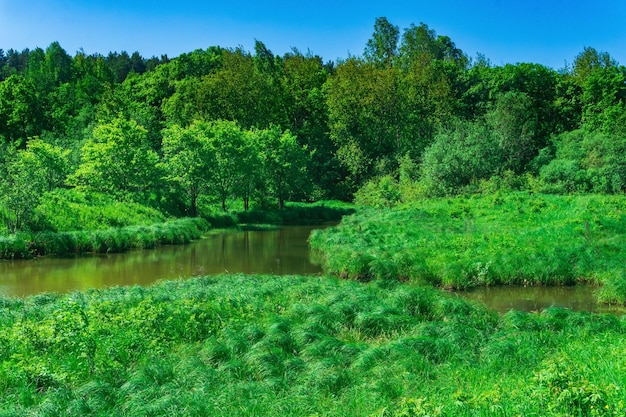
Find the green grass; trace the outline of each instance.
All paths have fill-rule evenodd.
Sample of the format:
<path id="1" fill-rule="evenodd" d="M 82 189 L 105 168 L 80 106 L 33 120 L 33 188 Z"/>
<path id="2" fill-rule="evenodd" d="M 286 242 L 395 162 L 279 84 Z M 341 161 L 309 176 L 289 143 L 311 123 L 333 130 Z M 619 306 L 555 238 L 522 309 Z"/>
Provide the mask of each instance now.
<path id="1" fill-rule="evenodd" d="M 580 282 L 592 282 L 605 285 L 609 290 L 600 293 L 604 301 L 623 303 L 626 299 L 626 287 L 623 283 L 626 257 L 623 252 L 626 242 L 626 199 L 622 196 L 561 196 L 512 193 L 513 194 L 427 200 L 397 209 L 361 209 L 359 213 L 344 219 L 339 227 L 315 231 L 311 238 L 311 246 L 322 255 L 326 271 L 343 277 L 357 279 L 396 279 L 430 283 L 444 288 L 459 289 L 490 285 L 570 285 Z"/>
<path id="2" fill-rule="evenodd" d="M 0 298 L 0 411 L 0 415 L 83 416 L 279 416 L 564 416 L 623 415 L 626 392 L 625 325 L 623 318 L 551 309 L 538 314 L 511 312 L 503 316 L 449 294 L 417 285 L 379 281 L 366 284 L 329 277 L 281 277 L 236 275 L 165 282 L 147 288 L 131 287 L 79 292 L 67 295 L 45 294 L 25 299 Z"/>
<path id="3" fill-rule="evenodd" d="M 45 194 L 35 212 L 38 229 L 53 232 L 70 232 L 82 230 L 93 230 L 117 228 L 129 226 L 162 223 L 166 220 L 165 216 L 157 210 L 137 203 L 118 201 L 107 195 L 93 192 L 86 192 L 79 189 L 56 189 L 55 191 Z"/>
<path id="4" fill-rule="evenodd" d="M 144 226 L 133 226 L 85 231 L 24 233 L 16 236 L 0 237 L 0 258 L 10 259 L 17 258 L 30 258 L 35 256 L 92 253 L 109 253 L 122 252 L 132 249 L 144 249 L 166 244 L 184 244 L 201 237 L 211 226 L 206 220 L 199 218 L 185 218 Z"/>
<path id="5" fill-rule="evenodd" d="M 153 209 L 133 203 L 123 203 L 97 193 L 84 193 L 79 190 L 58 190 L 46 195 L 42 204 L 37 209 L 37 222 L 39 231 L 27 232 L 9 236 L 0 236 L 0 259 L 21 259 L 44 255 L 57 255 L 122 252 L 130 249 L 149 248 L 164 244 L 178 244 L 187 243 L 213 228 L 238 228 L 248 230 L 260 230 L 288 224 L 318 224 L 330 221 L 339 221 L 343 215 L 354 213 L 352 205 L 331 201 L 322 201 L 310 204 L 288 202 L 284 210 L 252 210 L 248 212 L 230 213 L 219 211 L 204 214 L 201 218 L 192 219 L 186 218 L 165 221 L 164 215 Z"/>

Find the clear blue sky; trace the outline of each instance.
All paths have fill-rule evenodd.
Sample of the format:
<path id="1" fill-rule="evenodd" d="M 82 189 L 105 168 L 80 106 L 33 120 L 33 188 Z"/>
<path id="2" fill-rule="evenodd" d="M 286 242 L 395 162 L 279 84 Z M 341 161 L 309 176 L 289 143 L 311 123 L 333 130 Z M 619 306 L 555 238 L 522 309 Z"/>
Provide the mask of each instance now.
<path id="1" fill-rule="evenodd" d="M 216 45 L 235 48 L 240 45 L 251 52 L 257 38 L 276 54 L 282 55 L 293 47 L 322 56 L 325 61 L 361 54 L 372 32 L 375 19 L 383 15 L 402 30 L 411 24 L 423 22 L 440 35 L 448 35 L 470 58 L 481 52 L 496 65 L 521 62 L 540 63 L 556 69 L 564 68 L 586 45 L 609 53 L 620 63 L 626 65 L 626 0 L 481 0 L 339 1 L 318 0 L 266 1 L 224 0 L 215 1 L 105 0 L 78 1 L 74 0 L 0 0 L 0 49 L 46 48 L 52 41 L 58 41 L 67 52 L 73 55 L 81 47 L 85 52 L 106 54 L 110 51 L 140 52 L 144 57 L 166 55 L 173 57 L 185 52 Z"/>

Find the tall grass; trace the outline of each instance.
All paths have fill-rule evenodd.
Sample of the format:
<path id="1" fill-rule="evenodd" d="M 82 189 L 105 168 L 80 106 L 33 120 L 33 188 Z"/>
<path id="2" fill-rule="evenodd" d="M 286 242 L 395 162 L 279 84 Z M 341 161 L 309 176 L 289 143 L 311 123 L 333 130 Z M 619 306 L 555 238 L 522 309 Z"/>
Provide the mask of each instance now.
<path id="1" fill-rule="evenodd" d="M 60 255 L 90 253 L 110 253 L 121 252 L 133 249 L 152 248 L 159 245 L 170 244 L 182 244 L 187 243 L 202 236 L 211 226 L 206 220 L 199 218 L 185 218 L 144 226 L 131 226 L 119 228 L 64 232 L 43 232 L 5 237 L 0 237 L 0 257 L 7 259 L 16 258 L 26 258 L 44 255 Z"/>
<path id="2" fill-rule="evenodd" d="M 0 409 L 6 415 L 113 415 L 246 416 L 273 415 L 305 416 L 534 415 L 621 415 L 625 412 L 624 321 L 620 318 L 552 309 L 539 314 L 512 312 L 502 316 L 449 294 L 408 284 L 382 285 L 381 281 L 368 284 L 323 277 L 278 277 L 237 275 L 164 282 L 148 288 L 130 287 L 17 299 L 0 298 Z"/>
<path id="3" fill-rule="evenodd" d="M 336 228 L 315 231 L 311 238 L 311 246 L 322 254 L 327 272 L 354 279 L 396 279 L 430 283 L 446 288 L 466 288 L 489 285 L 569 285 L 584 281 L 613 286 L 617 290 L 603 296 L 608 300 L 626 302 L 626 293 L 616 281 L 623 274 L 625 257 L 622 249 L 626 243 L 626 199 L 622 196 L 560 196 L 513 193 L 511 194 L 421 201 L 406 207 L 390 210 L 365 209 L 347 218 Z"/>
<path id="4" fill-rule="evenodd" d="M 43 196 L 39 205 L 35 210 L 34 229 L 56 232 L 67 232 L 79 230 L 93 230 L 117 228 L 140 224 L 150 224 L 161 223 L 165 221 L 165 216 L 157 210 L 137 203 L 119 201 L 107 195 L 74 188 L 75 189 L 58 189 Z"/>

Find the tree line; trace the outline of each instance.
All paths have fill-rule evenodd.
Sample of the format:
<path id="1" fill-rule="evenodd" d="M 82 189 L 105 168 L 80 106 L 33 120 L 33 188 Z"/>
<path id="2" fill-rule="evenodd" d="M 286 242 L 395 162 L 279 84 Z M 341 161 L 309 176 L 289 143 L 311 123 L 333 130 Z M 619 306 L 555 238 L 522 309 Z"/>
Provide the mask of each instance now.
<path id="1" fill-rule="evenodd" d="M 485 56 L 468 57 L 448 36 L 440 35 L 423 23 L 401 30 L 383 17 L 375 20 L 373 32 L 361 55 L 327 63 L 319 56 L 294 49 L 279 57 L 258 40 L 253 51 L 215 46 L 175 56 L 145 59 L 138 53 L 85 54 L 82 50 L 71 56 L 56 41 L 45 49 L 0 51 L 0 183 L 5 219 L 10 207 L 36 204 L 41 195 L 56 189 L 79 187 L 150 205 L 172 213 L 198 214 L 198 201 L 209 200 L 225 208 L 235 197 L 246 205 L 281 204 L 286 199 L 315 200 L 323 198 L 375 200 L 394 201 L 503 187 L 523 187 L 550 192 L 593 192 L 622 193 L 626 188 L 626 110 L 626 69 L 606 53 L 587 46 L 567 67 L 556 70 L 533 62 L 494 66 Z"/>

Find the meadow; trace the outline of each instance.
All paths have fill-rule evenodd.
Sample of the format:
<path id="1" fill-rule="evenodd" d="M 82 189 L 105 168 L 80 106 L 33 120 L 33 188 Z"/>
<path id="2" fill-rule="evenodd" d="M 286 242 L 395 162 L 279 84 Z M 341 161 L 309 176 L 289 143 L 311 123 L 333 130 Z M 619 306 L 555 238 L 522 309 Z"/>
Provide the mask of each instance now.
<path id="1" fill-rule="evenodd" d="M 345 219 L 338 227 L 314 232 L 310 239 L 311 245 L 322 256 L 326 272 L 350 279 L 365 280 L 377 279 L 416 282 L 453 290 L 496 285 L 572 285 L 583 282 L 598 285 L 598 298 L 603 302 L 623 304 L 626 300 L 626 276 L 622 249 L 626 246 L 626 199 L 622 196 L 602 196 L 596 195 L 574 196 L 543 195 L 518 192 L 514 193 L 423 200 L 393 209 L 364 209 Z"/>
<path id="2" fill-rule="evenodd" d="M 0 416 L 210 416 L 564 416 L 624 415 L 626 364 L 625 323 L 621 317 L 548 309 L 539 314 L 513 311 L 500 316 L 484 307 L 435 289 L 412 284 L 379 280 L 366 283 L 329 277 L 227 275 L 215 277 L 163 282 L 149 287 L 129 287 L 79 292 L 66 295 L 44 294 L 24 299 L 0 298 L 0 411 Z"/>

